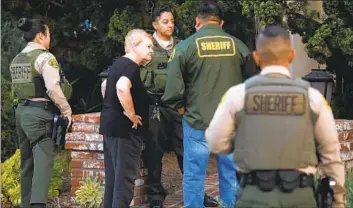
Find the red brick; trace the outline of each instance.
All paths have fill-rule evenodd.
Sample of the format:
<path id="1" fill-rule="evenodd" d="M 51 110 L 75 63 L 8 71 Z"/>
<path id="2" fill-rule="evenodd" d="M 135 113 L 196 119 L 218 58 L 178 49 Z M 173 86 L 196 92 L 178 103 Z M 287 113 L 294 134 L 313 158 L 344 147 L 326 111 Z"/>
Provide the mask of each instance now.
<path id="1" fill-rule="evenodd" d="M 84 136 L 84 140 L 87 142 L 93 142 L 91 141 L 99 142 L 103 142 L 103 136 L 97 133 L 86 133 Z"/>
<path id="2" fill-rule="evenodd" d="M 71 163 L 71 168 L 82 168 L 83 166 L 83 162 L 82 161 L 72 160 Z"/>
<path id="3" fill-rule="evenodd" d="M 104 157 L 102 153 L 88 152 L 78 152 L 74 151 L 71 153 L 71 157 L 77 159 L 104 159 Z"/>
<path id="4" fill-rule="evenodd" d="M 344 131 L 339 133 L 338 132 L 338 137 L 339 141 L 345 141 L 351 139 L 353 139 L 353 132 L 351 131 Z"/>
<path id="5" fill-rule="evenodd" d="M 74 122 L 78 122 L 95 123 L 99 123 L 100 119 L 100 113 L 89 113 L 85 114 L 77 114 L 72 116 L 73 123 Z"/>
<path id="6" fill-rule="evenodd" d="M 87 115 L 84 120 L 84 122 L 91 123 L 100 123 L 100 114 L 96 114 L 98 115 Z"/>
<path id="7" fill-rule="evenodd" d="M 72 115 L 72 121 L 73 123 L 78 122 L 84 122 L 85 114 L 75 114 L 77 115 Z"/>
<path id="8" fill-rule="evenodd" d="M 72 169 L 71 172 L 71 177 L 82 177 L 83 175 L 83 170 L 81 169 Z"/>
<path id="9" fill-rule="evenodd" d="M 66 141 L 84 141 L 85 139 L 85 134 L 81 132 L 70 132 L 72 133 L 67 133 L 65 136 Z"/>
<path id="10" fill-rule="evenodd" d="M 83 167 L 86 168 L 96 168 L 103 169 L 104 167 L 104 162 L 102 161 L 84 161 L 83 163 Z"/>
<path id="11" fill-rule="evenodd" d="M 340 146 L 340 150 L 341 152 L 345 151 L 349 151 L 349 149 L 346 145 L 346 143 L 341 143 Z"/>
<path id="12" fill-rule="evenodd" d="M 95 124 L 87 123 L 74 123 L 72 126 L 72 131 L 75 132 L 81 132 L 96 133 L 94 132 L 98 133 L 99 129 L 99 125 Z"/>
<path id="13" fill-rule="evenodd" d="M 79 187 L 80 185 L 80 180 L 78 179 L 71 179 L 71 186 L 74 186 Z"/>
<path id="14" fill-rule="evenodd" d="M 84 142 L 66 142 L 65 145 L 65 149 L 78 150 L 87 150 L 88 148 L 87 144 Z"/>

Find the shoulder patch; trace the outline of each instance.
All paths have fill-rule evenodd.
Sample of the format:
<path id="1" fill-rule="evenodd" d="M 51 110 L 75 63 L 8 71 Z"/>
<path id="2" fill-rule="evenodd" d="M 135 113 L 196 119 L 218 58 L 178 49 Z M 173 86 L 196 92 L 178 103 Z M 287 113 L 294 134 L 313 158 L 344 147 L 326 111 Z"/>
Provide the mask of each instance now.
<path id="1" fill-rule="evenodd" d="M 173 60 L 173 59 L 175 55 L 175 46 L 172 51 L 168 60 L 169 63 L 171 60 Z"/>
<path id="2" fill-rule="evenodd" d="M 55 58 L 51 58 L 48 60 L 48 64 L 54 68 L 58 70 L 59 70 L 59 65 L 56 59 Z"/>
<path id="3" fill-rule="evenodd" d="M 330 106 L 324 96 L 322 96 L 322 98 L 324 105 L 328 110 L 332 111 L 331 107 Z"/>

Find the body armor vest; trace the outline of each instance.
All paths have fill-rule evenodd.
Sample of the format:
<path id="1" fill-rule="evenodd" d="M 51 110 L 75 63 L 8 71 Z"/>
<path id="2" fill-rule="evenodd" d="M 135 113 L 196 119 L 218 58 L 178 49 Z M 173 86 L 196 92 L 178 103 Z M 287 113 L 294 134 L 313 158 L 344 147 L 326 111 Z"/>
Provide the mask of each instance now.
<path id="1" fill-rule="evenodd" d="M 158 94 L 162 95 L 164 93 L 167 73 L 167 63 L 169 58 L 172 51 L 172 49 L 170 50 L 166 50 L 163 48 L 154 40 L 154 45 L 155 45 L 153 54 L 151 62 L 141 68 L 141 72 L 140 73 L 142 82 L 143 82 L 145 87 L 150 94 Z M 173 40 L 174 47 L 179 41 L 175 37 Z"/>
<path id="2" fill-rule="evenodd" d="M 21 99 L 38 98 L 43 98 L 50 99 L 46 92 L 45 82 L 41 74 L 37 72 L 34 66 L 36 60 L 39 55 L 48 51 L 43 49 L 36 49 L 26 53 L 21 53 L 16 56 L 10 65 L 10 69 L 12 81 L 12 94 L 13 98 Z M 72 86 L 65 77 L 62 70 L 59 68 L 60 78 L 60 86 L 66 98 L 66 99 L 70 99 L 72 95 Z"/>
<path id="3" fill-rule="evenodd" d="M 26 53 L 19 53 L 13 60 L 10 66 L 10 69 L 12 81 L 12 94 L 14 98 L 22 99 L 35 98 L 48 98 L 43 77 L 35 70 L 34 64 L 38 56 L 42 53 L 47 52 L 46 50 L 42 49 L 36 49 Z"/>
<path id="4" fill-rule="evenodd" d="M 236 115 L 237 129 L 234 141 L 234 159 L 237 163 L 239 170 L 247 172 L 253 170 L 293 169 L 304 168 L 308 166 L 316 166 L 318 162 L 315 145 L 314 136 L 314 125 L 316 120 L 309 103 L 308 90 L 310 84 L 300 79 L 293 79 L 281 76 L 277 77 L 259 75 L 250 79 L 245 82 L 246 89 L 244 109 Z"/>

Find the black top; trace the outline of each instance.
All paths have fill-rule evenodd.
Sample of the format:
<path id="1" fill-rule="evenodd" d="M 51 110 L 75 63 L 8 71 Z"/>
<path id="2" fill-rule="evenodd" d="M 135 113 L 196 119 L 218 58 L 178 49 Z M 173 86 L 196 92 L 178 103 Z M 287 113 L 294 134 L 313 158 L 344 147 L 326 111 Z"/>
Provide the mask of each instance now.
<path id="1" fill-rule="evenodd" d="M 131 133 L 138 135 L 145 135 L 147 131 L 148 127 L 149 100 L 148 95 L 144 87 L 140 77 L 140 67 L 134 62 L 128 58 L 124 57 L 120 57 L 114 62 L 109 71 L 106 88 L 101 115 L 100 122 L 100 128 L 99 133 L 103 135 L 117 137 L 128 137 L 128 134 Z M 131 81 L 132 85 L 131 90 L 131 94 L 134 105 L 136 115 L 142 116 L 142 126 L 139 125 L 137 129 L 132 129 L 132 123 L 127 116 L 123 115 L 123 108 L 117 96 L 116 85 L 117 81 L 123 76 L 127 77 Z"/>

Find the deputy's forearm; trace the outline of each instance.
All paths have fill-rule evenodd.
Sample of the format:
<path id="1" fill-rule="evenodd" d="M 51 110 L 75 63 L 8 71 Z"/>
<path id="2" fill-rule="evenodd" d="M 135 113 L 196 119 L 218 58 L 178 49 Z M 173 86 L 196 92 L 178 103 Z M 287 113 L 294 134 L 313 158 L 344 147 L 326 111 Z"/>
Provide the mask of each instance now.
<path id="1" fill-rule="evenodd" d="M 59 85 L 60 84 L 56 84 L 48 87 L 47 93 L 50 98 L 55 104 L 59 109 L 62 115 L 66 117 L 67 117 L 72 115 L 72 111 L 70 106 L 65 97 Z"/>
<path id="2" fill-rule="evenodd" d="M 135 115 L 134 103 L 133 102 L 130 90 L 118 90 L 117 92 L 118 98 L 124 110 L 129 116 L 131 115 Z"/>

